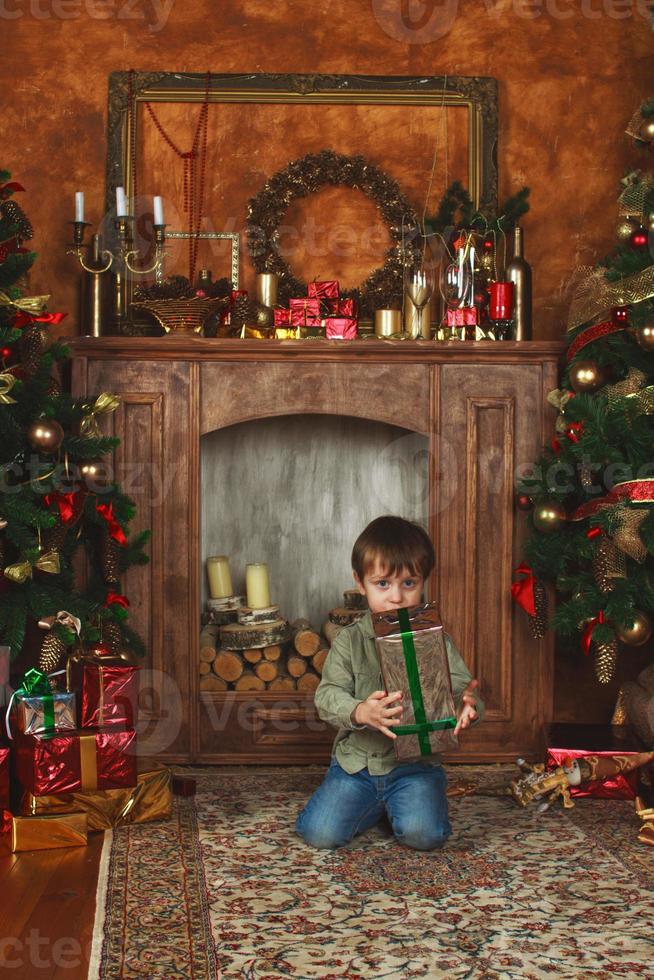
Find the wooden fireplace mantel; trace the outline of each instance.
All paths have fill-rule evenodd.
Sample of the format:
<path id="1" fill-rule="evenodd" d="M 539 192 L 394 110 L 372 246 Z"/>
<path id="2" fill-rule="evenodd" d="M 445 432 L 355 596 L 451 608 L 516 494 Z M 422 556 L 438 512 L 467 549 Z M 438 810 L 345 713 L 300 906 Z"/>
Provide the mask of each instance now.
<path id="1" fill-rule="evenodd" d="M 122 439 L 115 455 L 116 477 L 138 505 L 131 531 L 151 528 L 150 565 L 130 569 L 121 587 L 130 596 L 132 624 L 145 639 L 151 673 L 144 711 L 152 723 L 141 739 L 144 750 L 170 761 L 224 762 L 314 762 L 327 760 L 333 732 L 315 718 L 311 696 L 219 694 L 200 694 L 198 677 L 201 586 L 200 547 L 200 439 L 203 434 L 244 420 L 294 413 L 342 415 L 388 422 L 428 436 L 430 449 L 430 531 L 440 561 L 429 583 L 429 598 L 439 601 L 443 620 L 481 684 L 487 708 L 486 721 L 463 739 L 458 761 L 507 760 L 536 752 L 543 723 L 552 718 L 553 648 L 550 635 L 538 642 L 531 639 L 524 615 L 511 604 L 511 575 L 521 556 L 526 524 L 513 505 L 516 467 L 533 461 L 551 435 L 555 413 L 545 397 L 557 384 L 563 342 L 448 343 L 370 340 L 244 341 L 165 336 L 160 338 L 84 337 L 68 342 L 73 354 L 73 393 L 81 397 L 112 391 L 122 398 L 118 411 L 102 421 L 107 432 Z M 454 465 L 444 474 L 439 453 L 444 441 L 451 448 Z M 447 482 L 457 480 L 454 494 Z"/>

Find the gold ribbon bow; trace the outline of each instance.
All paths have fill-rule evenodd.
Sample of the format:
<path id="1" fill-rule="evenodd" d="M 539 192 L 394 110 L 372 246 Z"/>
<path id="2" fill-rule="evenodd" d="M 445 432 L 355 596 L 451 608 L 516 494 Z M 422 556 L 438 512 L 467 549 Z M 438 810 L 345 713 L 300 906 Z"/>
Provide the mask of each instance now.
<path id="1" fill-rule="evenodd" d="M 27 313 L 40 313 L 44 311 L 50 298 L 50 294 L 30 297 L 24 297 L 14 300 L 4 291 L 0 291 L 0 305 L 10 306 Z"/>
<path id="2" fill-rule="evenodd" d="M 4 573 L 5 577 L 16 583 L 21 584 L 25 582 L 32 576 L 34 567 L 50 574 L 60 574 L 60 557 L 57 551 L 52 550 L 44 553 L 33 563 L 28 560 L 11 565 L 4 569 Z"/>
<path id="3" fill-rule="evenodd" d="M 17 380 L 14 375 L 8 372 L 2 372 L 0 375 L 0 404 L 6 404 L 17 403 L 9 394 Z"/>
<path id="4" fill-rule="evenodd" d="M 39 627 L 46 630 L 52 629 L 56 622 L 71 629 L 79 636 L 81 629 L 81 620 L 65 610 L 61 610 L 56 615 L 43 617 L 38 622 Z"/>
<path id="5" fill-rule="evenodd" d="M 606 391 L 609 405 L 613 407 L 616 401 L 634 394 L 640 391 L 647 376 L 639 368 L 631 367 L 623 380 L 614 384 L 606 386 L 604 390 Z"/>
<path id="6" fill-rule="evenodd" d="M 83 418 L 80 425 L 80 434 L 86 436 L 93 438 L 100 438 L 102 434 L 97 421 L 97 416 L 110 413 L 116 410 L 120 403 L 120 399 L 115 395 L 104 392 L 99 395 L 87 414 Z"/>
<path id="7" fill-rule="evenodd" d="M 555 425 L 556 434 L 564 434 L 568 428 L 568 424 L 564 417 L 565 404 L 573 397 L 573 393 L 569 391 L 561 389 L 554 389 L 547 394 L 547 402 L 557 409 L 559 413 Z"/>

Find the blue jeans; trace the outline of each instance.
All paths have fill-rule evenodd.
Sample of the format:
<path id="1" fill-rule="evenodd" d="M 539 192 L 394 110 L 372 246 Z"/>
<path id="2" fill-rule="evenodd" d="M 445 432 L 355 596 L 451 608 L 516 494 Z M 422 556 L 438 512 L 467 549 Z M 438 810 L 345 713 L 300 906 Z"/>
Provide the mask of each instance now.
<path id="1" fill-rule="evenodd" d="M 402 844 L 422 851 L 441 847 L 451 832 L 446 794 L 446 775 L 441 765 L 424 762 L 400 764 L 384 776 L 371 776 L 366 768 L 354 774 L 347 773 L 334 757 L 323 781 L 298 815 L 295 830 L 309 844 L 318 848 L 337 848 L 349 842 L 358 834 L 375 825 L 386 810 L 395 837 Z"/>

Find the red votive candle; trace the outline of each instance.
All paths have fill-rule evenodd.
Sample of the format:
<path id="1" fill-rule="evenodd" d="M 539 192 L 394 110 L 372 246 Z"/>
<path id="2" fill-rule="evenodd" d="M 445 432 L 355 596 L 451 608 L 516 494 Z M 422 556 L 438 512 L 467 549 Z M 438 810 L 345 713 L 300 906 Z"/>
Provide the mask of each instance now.
<path id="1" fill-rule="evenodd" d="M 490 295 L 489 314 L 491 320 L 511 320 L 513 315 L 514 291 L 514 282 L 493 282 L 489 288 Z"/>

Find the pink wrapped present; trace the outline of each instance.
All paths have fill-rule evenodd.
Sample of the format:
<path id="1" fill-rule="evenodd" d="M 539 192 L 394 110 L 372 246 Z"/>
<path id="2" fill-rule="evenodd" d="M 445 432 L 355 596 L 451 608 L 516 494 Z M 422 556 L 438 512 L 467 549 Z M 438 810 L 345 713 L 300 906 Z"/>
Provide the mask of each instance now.
<path id="1" fill-rule="evenodd" d="M 357 319 L 348 317 L 336 317 L 323 320 L 327 339 L 343 339 L 347 340 L 356 339 L 357 335 Z"/>
<path id="2" fill-rule="evenodd" d="M 285 308 L 274 308 L 274 327 L 285 327 L 290 326 L 291 318 L 290 310 Z"/>
<path id="3" fill-rule="evenodd" d="M 322 281 L 314 280 L 308 284 L 308 296 L 313 298 L 326 299 L 333 299 L 338 300 L 339 296 L 339 282 L 335 280 L 329 281 Z"/>

